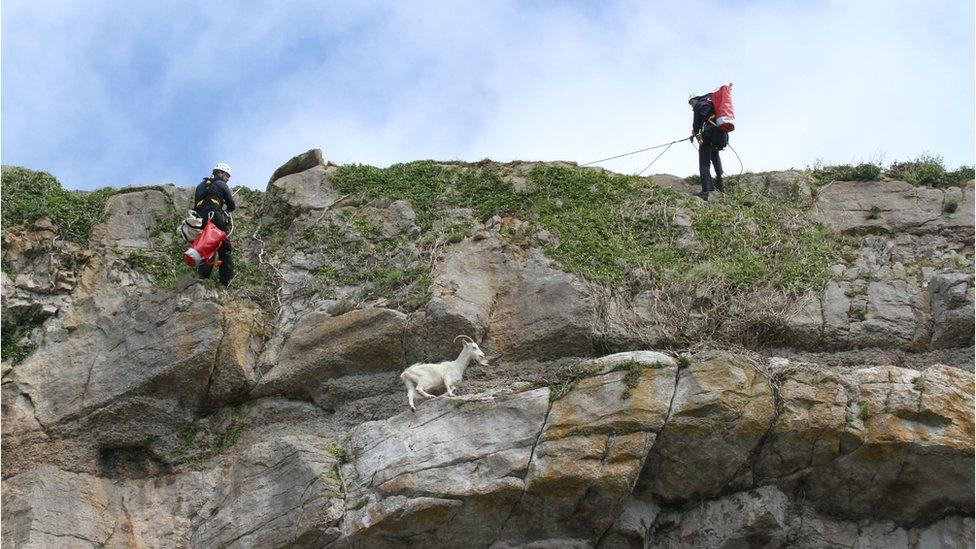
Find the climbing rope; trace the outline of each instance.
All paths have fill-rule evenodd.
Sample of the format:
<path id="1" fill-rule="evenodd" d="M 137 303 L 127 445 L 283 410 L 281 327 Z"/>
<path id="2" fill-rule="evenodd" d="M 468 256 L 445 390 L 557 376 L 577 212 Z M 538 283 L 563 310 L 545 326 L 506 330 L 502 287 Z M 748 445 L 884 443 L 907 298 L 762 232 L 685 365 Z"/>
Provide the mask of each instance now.
<path id="1" fill-rule="evenodd" d="M 741 158 L 732 146 L 730 144 L 728 145 L 727 145 L 733 152 L 737 158 L 738 162 L 740 165 L 740 172 L 738 175 L 740 178 L 743 174 L 744 172 L 743 162 L 742 164 Z M 697 145 L 693 144 L 693 146 L 697 151 L 698 149 Z"/>
<path id="2" fill-rule="evenodd" d="M 741 177 L 744 171 L 743 164 L 738 154 L 733 147 L 729 144 L 728 146 L 733 152 L 737 158 L 740 165 L 740 170 L 739 177 Z"/>
<path id="3" fill-rule="evenodd" d="M 606 158 L 581 164 L 580 167 L 589 166 L 607 161 L 661 148 L 665 148 L 653 160 L 635 175 L 641 176 L 669 150 L 672 145 L 689 139 L 683 138 L 666 143 Z M 735 155 L 740 165 L 740 171 L 739 176 L 741 177 L 744 172 L 744 167 L 741 158 L 731 145 L 727 145 Z M 698 148 L 692 140 L 693 147 L 697 150 Z"/>
<path id="4" fill-rule="evenodd" d="M 582 164 L 579 167 L 583 167 L 604 162 L 606 161 L 624 157 L 664 147 L 669 147 L 674 144 L 688 139 L 688 137 L 642 149 L 602 159 Z"/>
<path id="5" fill-rule="evenodd" d="M 646 166 L 635 175 L 642 176 L 644 172 L 650 168 L 675 142 L 671 142 L 673 143 L 668 144 L 666 148 L 662 151 Z"/>

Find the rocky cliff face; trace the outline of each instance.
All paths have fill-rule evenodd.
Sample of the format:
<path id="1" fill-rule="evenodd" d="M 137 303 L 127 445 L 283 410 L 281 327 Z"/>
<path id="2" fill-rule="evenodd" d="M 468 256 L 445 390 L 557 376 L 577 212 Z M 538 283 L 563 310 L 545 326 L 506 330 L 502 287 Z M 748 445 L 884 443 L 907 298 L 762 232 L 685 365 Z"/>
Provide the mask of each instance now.
<path id="1" fill-rule="evenodd" d="M 939 190 L 895 181 L 818 183 L 805 171 L 741 176 L 731 192 L 706 206 L 687 197 L 685 182 L 667 175 L 638 180 L 566 165 L 421 163 L 382 170 L 324 165 L 319 151 L 309 151 L 277 169 L 265 193 L 243 192 L 233 235 L 239 276 L 229 291 L 194 279 L 178 262 L 181 245 L 171 235 L 191 190 L 168 185 L 113 193 L 87 239 L 67 238 L 66 228 L 42 217 L 3 227 L 3 542 L 13 547 L 972 547 L 974 514 L 973 183 Z M 454 358 L 453 337 L 462 333 L 478 338 L 492 363 L 468 368 L 457 399 L 436 398 L 410 412 L 397 374 L 411 362 Z"/>

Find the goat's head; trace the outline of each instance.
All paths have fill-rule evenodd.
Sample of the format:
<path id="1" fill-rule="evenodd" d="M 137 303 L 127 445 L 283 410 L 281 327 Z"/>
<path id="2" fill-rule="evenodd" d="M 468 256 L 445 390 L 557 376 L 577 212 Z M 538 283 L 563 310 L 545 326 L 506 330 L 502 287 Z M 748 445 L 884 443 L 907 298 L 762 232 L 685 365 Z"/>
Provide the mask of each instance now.
<path id="1" fill-rule="evenodd" d="M 472 358 L 481 365 L 487 365 L 488 361 L 485 354 L 474 340 L 468 336 L 464 335 L 460 335 L 455 338 L 454 342 L 456 343 L 460 340 L 465 348 L 470 350 Z"/>

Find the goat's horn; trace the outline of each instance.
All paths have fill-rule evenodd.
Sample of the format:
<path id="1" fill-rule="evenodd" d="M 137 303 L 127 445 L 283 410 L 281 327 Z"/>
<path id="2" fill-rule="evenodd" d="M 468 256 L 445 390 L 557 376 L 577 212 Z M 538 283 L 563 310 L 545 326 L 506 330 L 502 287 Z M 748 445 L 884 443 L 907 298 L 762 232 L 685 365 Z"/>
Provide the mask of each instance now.
<path id="1" fill-rule="evenodd" d="M 465 342 L 469 342 L 474 343 L 474 340 L 468 336 L 464 335 L 459 335 L 454 339 L 454 343 L 457 343 L 459 339 L 460 340 L 465 340 Z"/>

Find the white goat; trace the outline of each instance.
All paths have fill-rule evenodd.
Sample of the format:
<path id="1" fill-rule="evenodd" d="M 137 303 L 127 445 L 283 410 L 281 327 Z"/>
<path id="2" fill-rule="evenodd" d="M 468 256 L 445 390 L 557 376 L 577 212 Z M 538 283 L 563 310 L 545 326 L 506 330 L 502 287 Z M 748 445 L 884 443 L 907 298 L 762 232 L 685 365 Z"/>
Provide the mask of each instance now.
<path id="1" fill-rule="evenodd" d="M 416 394 L 429 398 L 436 398 L 428 392 L 445 387 L 447 396 L 454 396 L 454 387 L 462 378 L 464 372 L 470 361 L 474 360 L 483 366 L 488 364 L 487 358 L 476 342 L 466 335 L 459 335 L 453 340 L 456 344 L 460 339 L 463 343 L 462 350 L 455 360 L 436 363 L 418 363 L 407 367 L 400 376 L 408 391 L 408 399 L 411 409 L 415 411 L 414 399 Z"/>

